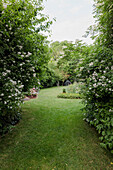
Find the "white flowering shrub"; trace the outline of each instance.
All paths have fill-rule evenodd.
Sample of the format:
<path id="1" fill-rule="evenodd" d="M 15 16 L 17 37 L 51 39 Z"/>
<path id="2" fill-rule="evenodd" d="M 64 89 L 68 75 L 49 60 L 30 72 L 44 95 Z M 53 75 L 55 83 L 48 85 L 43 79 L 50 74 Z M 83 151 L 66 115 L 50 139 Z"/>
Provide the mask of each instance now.
<path id="1" fill-rule="evenodd" d="M 33 0 L 34 1 L 24 0 L 26 1 L 17 0 L 19 1 L 13 0 L 2 0 L 0 3 L 0 47 L 1 45 L 0 52 L 1 59 L 0 62 L 0 82 L 1 86 L 0 91 L 0 103 L 1 107 L 0 114 L 0 134 L 1 134 L 8 130 L 8 126 L 11 124 L 15 124 L 20 118 L 21 105 L 23 97 L 23 92 L 28 90 L 31 87 L 36 84 L 38 87 L 38 80 L 35 75 L 41 76 L 41 70 L 48 61 L 48 57 L 47 53 L 48 51 L 48 47 L 45 38 L 42 34 L 39 34 L 39 31 L 47 30 L 51 22 L 47 20 L 47 18 L 41 13 L 42 9 L 41 4 L 41 0 L 37 1 Z"/>
<path id="2" fill-rule="evenodd" d="M 113 69 L 113 51 L 105 47 L 101 48 L 95 46 L 96 50 L 92 50 L 91 55 L 87 56 L 88 57 L 83 58 L 79 65 L 78 78 L 83 79 L 85 83 L 85 87 L 82 91 L 85 97 L 85 120 L 91 124 L 91 125 L 95 126 L 100 135 L 101 144 L 104 148 L 109 149 L 110 149 L 113 154 L 113 75 L 112 77 Z"/>

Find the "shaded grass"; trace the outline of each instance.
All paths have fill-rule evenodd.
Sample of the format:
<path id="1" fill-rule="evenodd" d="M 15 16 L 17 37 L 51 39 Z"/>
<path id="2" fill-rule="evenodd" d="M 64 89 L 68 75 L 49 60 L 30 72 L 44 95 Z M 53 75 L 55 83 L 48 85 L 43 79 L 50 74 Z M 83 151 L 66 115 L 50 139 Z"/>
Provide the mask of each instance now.
<path id="1" fill-rule="evenodd" d="M 94 129 L 90 127 L 87 123 L 83 121 L 83 115 L 81 110 L 82 106 L 79 99 L 75 100 L 71 99 L 60 99 L 56 97 L 62 91 L 63 87 L 55 88 L 43 89 L 40 93 L 38 98 L 27 101 L 23 107 L 23 112 L 22 119 L 18 125 L 9 133 L 5 136 L 0 139 L 0 169 L 12 169 L 18 169 L 49 170 L 79 170 L 86 169 L 90 170 L 95 169 L 113 169 L 113 165 L 109 164 L 113 161 L 112 155 L 107 151 L 100 147 L 98 135 Z"/>

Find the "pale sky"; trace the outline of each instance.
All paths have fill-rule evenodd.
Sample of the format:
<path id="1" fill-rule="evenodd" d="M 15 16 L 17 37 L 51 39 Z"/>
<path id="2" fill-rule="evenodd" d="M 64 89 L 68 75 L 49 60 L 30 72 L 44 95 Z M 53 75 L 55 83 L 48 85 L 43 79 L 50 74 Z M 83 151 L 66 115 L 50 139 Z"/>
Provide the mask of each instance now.
<path id="1" fill-rule="evenodd" d="M 44 2 L 45 9 L 44 12 L 50 16 L 50 19 L 55 18 L 56 18 L 56 20 L 51 27 L 52 32 L 52 36 L 48 39 L 50 40 L 57 41 L 62 41 L 66 40 L 71 41 L 75 41 L 76 39 L 83 40 L 83 42 L 85 42 L 89 44 L 93 42 L 92 41 L 90 38 L 91 37 L 85 38 L 82 37 L 89 26 L 94 24 L 94 20 L 92 12 L 93 12 L 93 0 L 48 0 Z"/>

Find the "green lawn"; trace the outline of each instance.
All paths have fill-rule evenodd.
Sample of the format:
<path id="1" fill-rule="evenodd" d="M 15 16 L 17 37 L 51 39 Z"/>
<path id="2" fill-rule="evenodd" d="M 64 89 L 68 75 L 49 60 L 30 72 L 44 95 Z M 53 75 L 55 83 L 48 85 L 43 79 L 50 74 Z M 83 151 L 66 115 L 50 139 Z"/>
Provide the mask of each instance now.
<path id="1" fill-rule="evenodd" d="M 113 162 L 113 158 L 111 154 L 107 151 L 100 147 L 99 142 L 98 135 L 94 129 L 90 127 L 87 123 L 83 121 L 83 115 L 81 110 L 82 106 L 79 99 L 63 99 L 57 98 L 57 95 L 62 92 L 62 87 L 56 87 L 54 88 L 44 89 L 40 91 L 38 99 L 31 99 L 30 101 L 26 101 L 23 109 L 22 119 L 19 124 L 14 127 L 8 134 L 0 139 L 0 170 L 37 170 L 113 170 L 113 165 L 110 163 Z"/>

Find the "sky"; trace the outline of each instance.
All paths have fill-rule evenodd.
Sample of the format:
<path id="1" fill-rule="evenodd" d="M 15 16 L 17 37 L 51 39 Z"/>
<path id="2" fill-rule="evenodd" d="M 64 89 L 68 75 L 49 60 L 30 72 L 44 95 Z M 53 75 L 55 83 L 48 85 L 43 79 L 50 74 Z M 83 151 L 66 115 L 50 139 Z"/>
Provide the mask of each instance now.
<path id="1" fill-rule="evenodd" d="M 44 7 L 45 5 L 44 13 L 48 15 L 49 15 L 50 19 L 56 18 L 56 22 L 53 22 L 52 27 L 51 25 L 52 36 L 48 38 L 50 39 L 48 40 L 57 41 L 62 41 L 66 40 L 75 42 L 76 40 L 77 39 L 82 40 L 88 44 L 91 44 L 93 41 L 89 38 L 91 37 L 84 38 L 82 37 L 85 33 L 87 29 L 89 26 L 94 24 L 93 11 L 93 0 L 46 0 L 48 1 L 44 1 Z"/>

